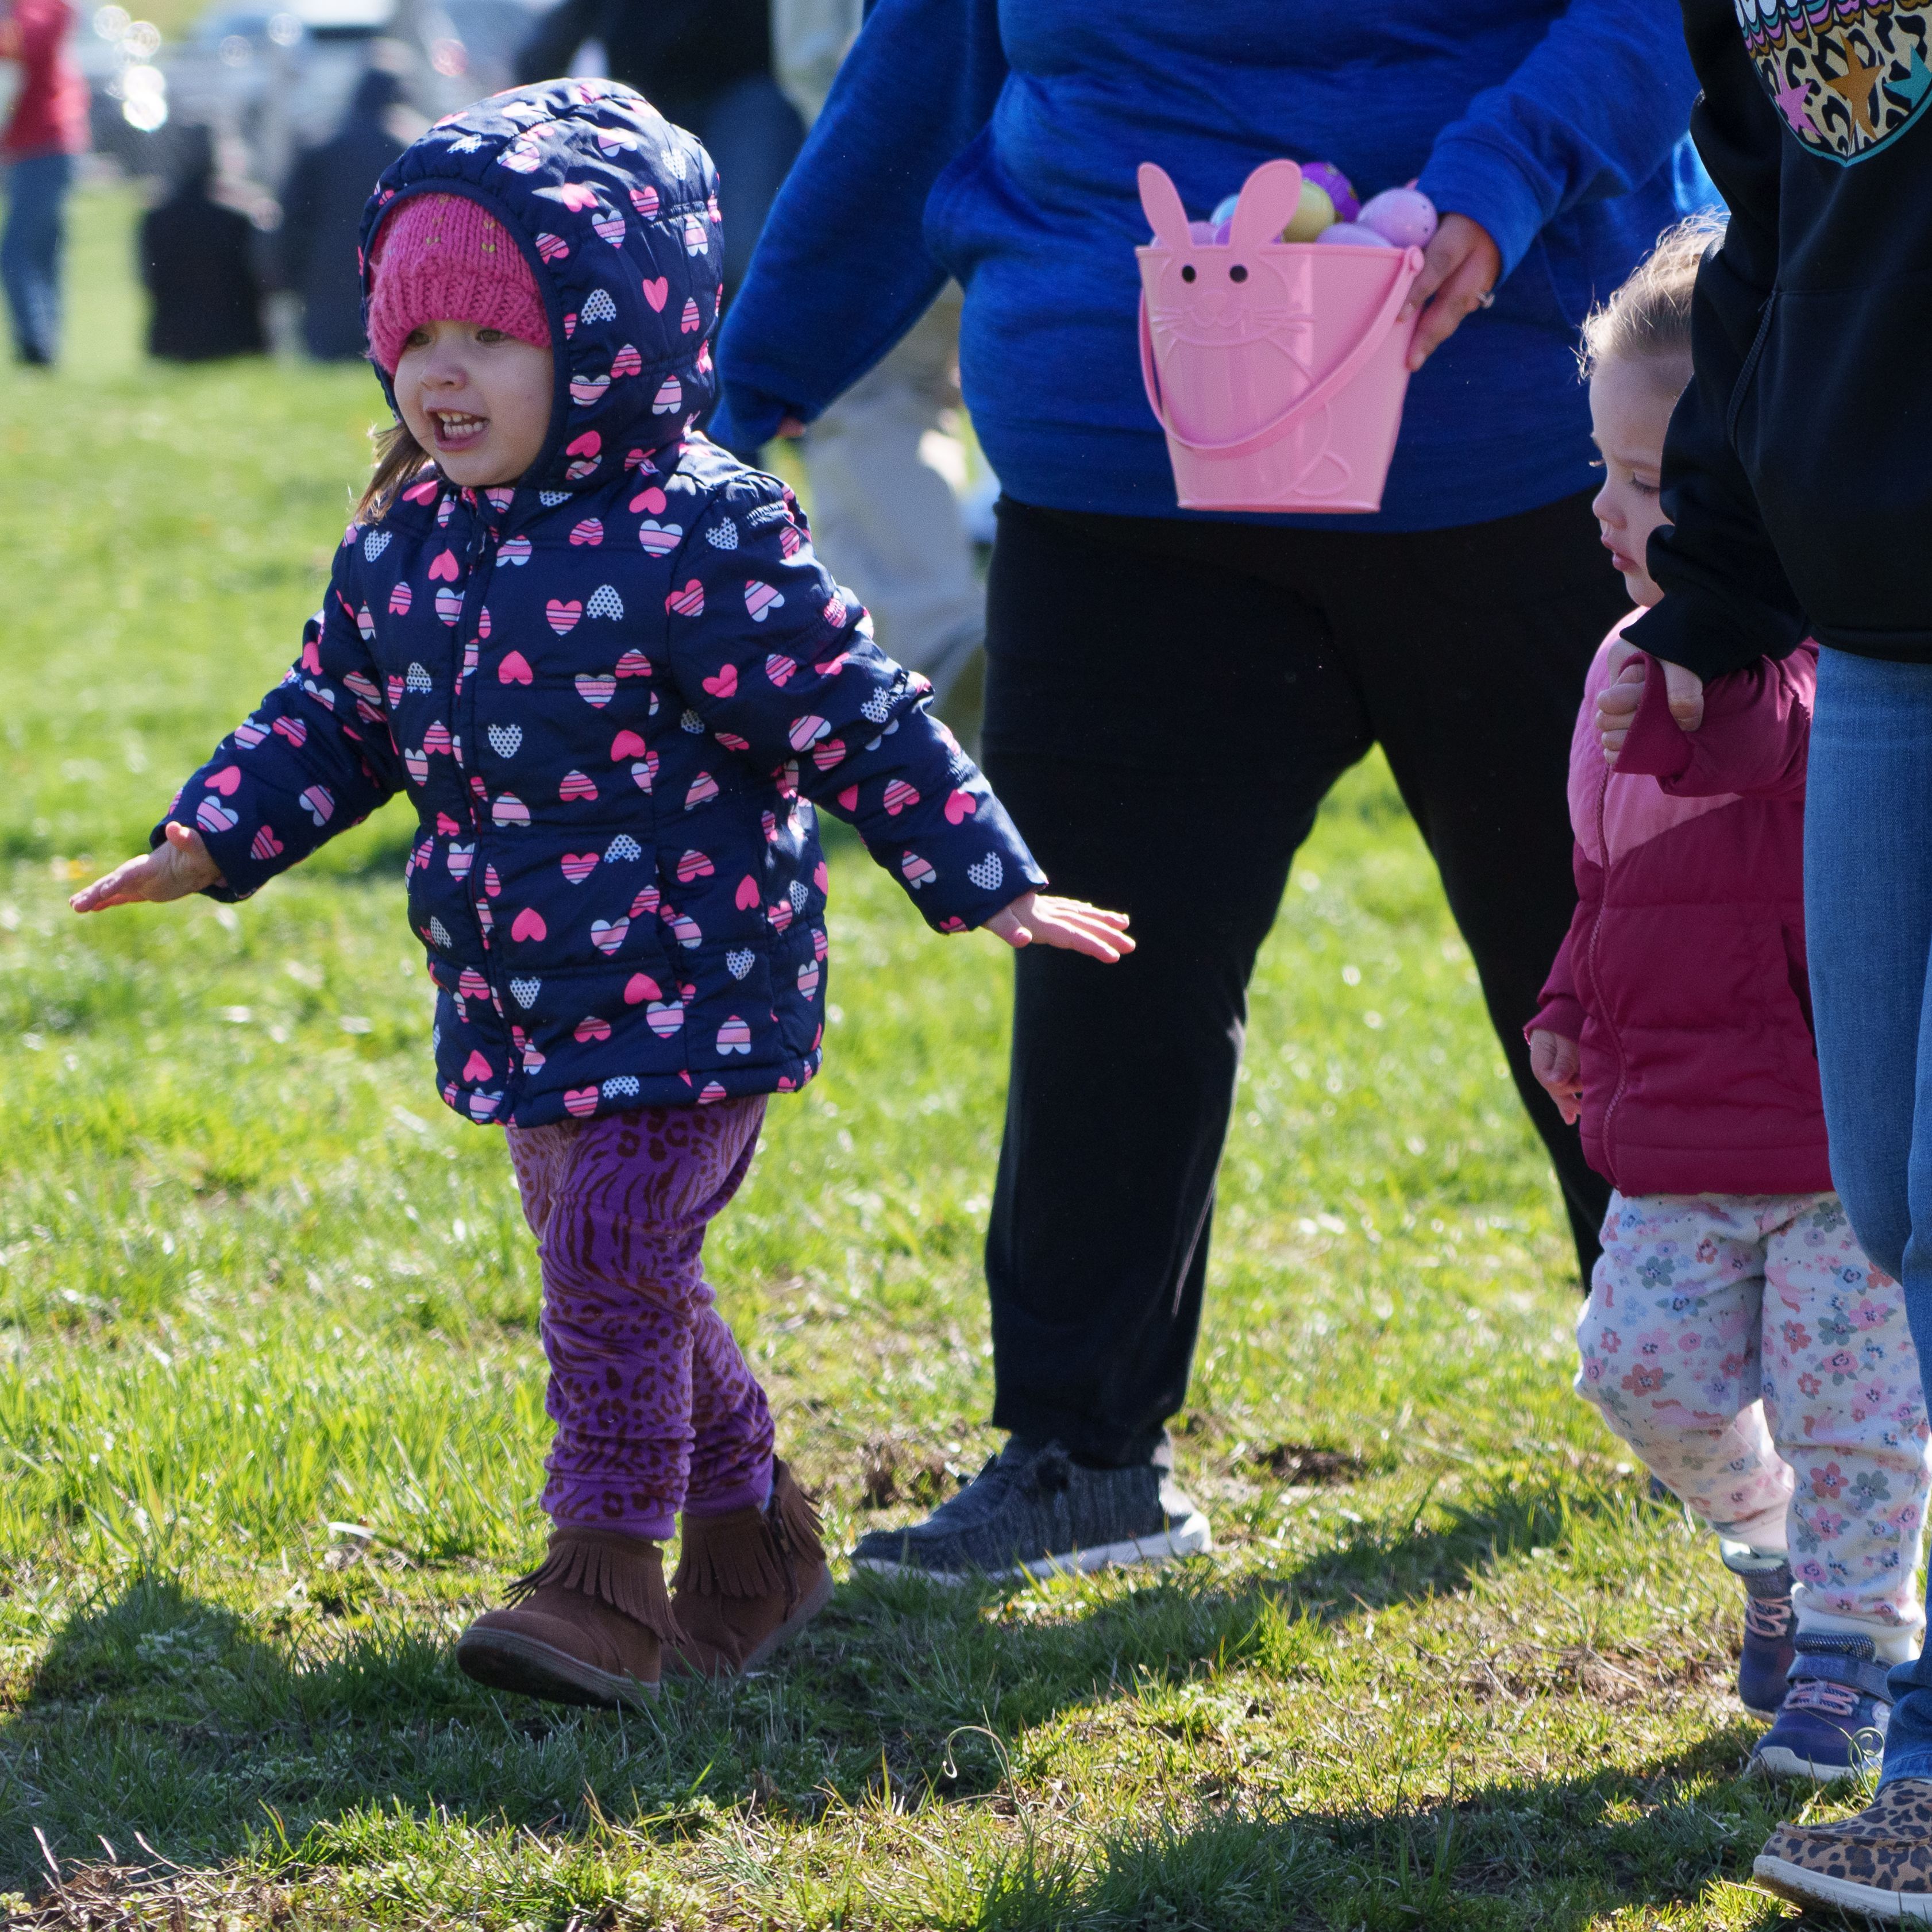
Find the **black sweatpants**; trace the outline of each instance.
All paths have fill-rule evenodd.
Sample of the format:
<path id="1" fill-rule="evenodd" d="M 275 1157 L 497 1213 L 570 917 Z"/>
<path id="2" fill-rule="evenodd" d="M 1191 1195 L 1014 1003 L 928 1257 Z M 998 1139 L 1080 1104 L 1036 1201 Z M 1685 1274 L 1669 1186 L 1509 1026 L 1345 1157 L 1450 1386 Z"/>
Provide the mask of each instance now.
<path id="1" fill-rule="evenodd" d="M 1520 1091 L 1558 1169 L 1586 1282 L 1610 1192 L 1530 1074 L 1522 1033 L 1575 904 L 1565 792 L 1569 743 L 1588 663 L 1628 602 L 1582 495 L 1510 519 L 1421 533 L 1382 533 L 1077 514 L 1003 501 L 989 581 L 984 766 L 1058 891 L 1130 912 L 1138 950 L 1113 968 L 1041 946 L 1018 954 L 1009 1110 L 986 1250 L 996 1377 L 995 1424 L 1105 1464 L 1143 1460 L 1184 1400 L 1202 1303 L 1216 1173 L 1234 1099 L 1251 969 L 1321 800 L 1378 740 L 1438 867 Z"/>

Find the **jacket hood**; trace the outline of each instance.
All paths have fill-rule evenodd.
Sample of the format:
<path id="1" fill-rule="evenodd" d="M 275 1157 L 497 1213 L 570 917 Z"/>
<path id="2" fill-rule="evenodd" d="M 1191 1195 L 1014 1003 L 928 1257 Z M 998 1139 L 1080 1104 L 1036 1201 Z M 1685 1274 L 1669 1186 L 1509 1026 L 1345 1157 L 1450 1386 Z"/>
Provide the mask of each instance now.
<path id="1" fill-rule="evenodd" d="M 370 284 L 368 262 L 378 226 L 398 200 L 425 192 L 459 194 L 487 206 L 524 251 L 543 298 L 556 354 L 556 384 L 549 437 L 520 484 L 548 494 L 598 488 L 684 436 L 712 403 L 715 374 L 710 346 L 722 294 L 722 242 L 715 167 L 697 138 L 670 123 L 635 91 L 613 81 L 554 81 L 496 94 L 439 122 L 384 171 L 364 212 L 359 238 L 365 334 Z M 394 386 L 379 368 L 376 375 L 393 410 Z"/>

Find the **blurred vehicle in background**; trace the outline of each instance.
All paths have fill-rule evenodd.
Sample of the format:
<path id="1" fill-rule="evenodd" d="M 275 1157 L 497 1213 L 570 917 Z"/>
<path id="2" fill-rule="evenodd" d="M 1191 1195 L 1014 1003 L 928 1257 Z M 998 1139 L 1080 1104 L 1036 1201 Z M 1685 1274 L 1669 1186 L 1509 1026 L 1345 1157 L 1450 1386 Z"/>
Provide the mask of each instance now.
<path id="1" fill-rule="evenodd" d="M 164 44 L 159 30 L 117 3 L 99 6 L 71 49 L 93 93 L 93 147 L 139 177 L 165 178 L 178 166 L 165 131 L 171 121 L 204 125 L 245 143 L 250 175 L 260 184 L 280 185 L 300 154 L 328 140 L 340 126 L 363 74 L 374 64 L 396 74 L 403 102 L 422 124 L 514 83 L 516 52 L 545 8 L 542 0 L 213 0 L 182 39 Z"/>

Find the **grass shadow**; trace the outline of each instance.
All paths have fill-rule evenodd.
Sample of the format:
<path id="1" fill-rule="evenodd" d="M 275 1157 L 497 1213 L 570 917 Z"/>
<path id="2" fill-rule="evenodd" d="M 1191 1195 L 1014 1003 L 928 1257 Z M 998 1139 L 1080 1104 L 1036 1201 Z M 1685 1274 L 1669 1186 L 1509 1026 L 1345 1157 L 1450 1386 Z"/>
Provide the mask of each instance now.
<path id="1" fill-rule="evenodd" d="M 1322 1622 L 1465 1592 L 1512 1559 L 1612 1535 L 1629 1522 L 1632 1510 L 1656 1508 L 1628 1487 L 1579 1484 L 1571 1474 L 1555 1472 L 1526 1484 L 1509 1474 L 1492 1480 L 1471 1497 L 1439 1498 L 1432 1484 L 1404 1514 L 1399 1510 L 1380 1521 L 1363 1521 L 1273 1581 L 1288 1591 L 1296 1609 Z"/>
<path id="2" fill-rule="evenodd" d="M 1255 1932 L 1342 1924 L 1366 1932 L 1412 1932 L 1412 1928 L 1538 1928 L 1538 1932 L 1582 1932 L 1623 1910 L 1682 1909 L 1717 1881 L 1748 1886 L 1751 1862 L 1764 1838 L 1792 1808 L 1790 1791 L 1741 1780 L 1720 1738 L 1634 1770 L 1610 1768 L 1500 1784 L 1479 1793 L 1379 1810 L 1298 1810 L 1285 1804 L 1205 1810 L 1190 1820 L 1102 1832 L 1085 1846 L 1027 1833 L 987 1882 L 974 1925 L 992 1932 L 1126 1932 L 1126 1928 L 1213 1927 L 1218 1932 Z M 1781 1923 L 1784 1909 L 1767 1898 L 1761 1917 L 1725 1922 Z"/>

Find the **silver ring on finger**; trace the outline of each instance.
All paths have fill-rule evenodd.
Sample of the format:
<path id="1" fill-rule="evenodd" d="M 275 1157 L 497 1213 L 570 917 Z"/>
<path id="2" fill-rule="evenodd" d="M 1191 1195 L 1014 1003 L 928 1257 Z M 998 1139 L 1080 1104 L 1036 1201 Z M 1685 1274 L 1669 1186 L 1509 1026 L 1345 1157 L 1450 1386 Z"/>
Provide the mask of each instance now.
<path id="1" fill-rule="evenodd" d="M 1492 288 L 1478 293 L 1474 298 L 1478 306 L 1486 310 L 1492 307 L 1496 299 L 1495 290 Z"/>

